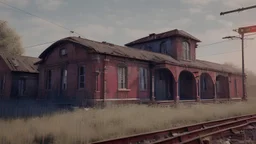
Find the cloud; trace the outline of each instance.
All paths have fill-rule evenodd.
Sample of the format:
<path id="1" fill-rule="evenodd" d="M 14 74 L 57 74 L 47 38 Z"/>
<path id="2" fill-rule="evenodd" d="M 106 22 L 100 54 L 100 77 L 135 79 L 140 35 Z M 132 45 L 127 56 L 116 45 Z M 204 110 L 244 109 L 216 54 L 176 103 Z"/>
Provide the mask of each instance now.
<path id="1" fill-rule="evenodd" d="M 200 5 L 205 5 L 209 4 L 214 1 L 217 1 L 215 0 L 181 0 L 181 2 L 187 4 Z"/>
<path id="2" fill-rule="evenodd" d="M 40 8 L 44 9 L 45 10 L 52 10 L 50 11 L 58 9 L 63 3 L 64 5 L 64 1 L 62 0 L 35 0 L 35 2 L 39 7 Z"/>
<path id="3" fill-rule="evenodd" d="M 189 8 L 188 11 L 193 14 L 202 12 L 203 11 L 199 8 Z"/>
<path id="4" fill-rule="evenodd" d="M 216 20 L 216 17 L 214 15 L 208 14 L 210 15 L 206 15 L 206 20 L 213 21 L 211 20 Z"/>
<path id="5" fill-rule="evenodd" d="M 82 34 L 82 38 L 84 36 L 89 39 L 95 40 L 102 41 L 108 37 L 113 37 L 111 36 L 115 33 L 115 29 L 113 27 L 109 26 L 105 26 L 97 24 L 89 24 L 82 27 L 83 26 L 81 26 L 75 29 L 75 31 L 81 34 Z"/>
<path id="6" fill-rule="evenodd" d="M 248 6 L 252 4 L 255 4 L 255 0 L 225 0 L 221 1 L 224 5 L 230 8 L 239 8 L 245 6 L 247 6 L 248 4 Z"/>
<path id="7" fill-rule="evenodd" d="M 5 0 L 6 3 L 12 5 L 24 8 L 24 7 L 28 6 L 28 4 L 32 1 L 30 0 Z"/>

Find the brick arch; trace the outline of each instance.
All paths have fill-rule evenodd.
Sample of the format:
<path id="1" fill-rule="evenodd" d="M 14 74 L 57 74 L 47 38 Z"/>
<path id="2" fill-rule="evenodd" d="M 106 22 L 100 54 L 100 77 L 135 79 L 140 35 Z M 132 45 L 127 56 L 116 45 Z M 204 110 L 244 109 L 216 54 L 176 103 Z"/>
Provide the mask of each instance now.
<path id="1" fill-rule="evenodd" d="M 215 93 L 214 82 L 210 74 L 205 72 L 203 72 L 202 74 L 201 72 L 200 79 L 200 95 L 201 99 L 214 99 Z"/>
<path id="2" fill-rule="evenodd" d="M 197 95 L 197 89 L 196 80 L 194 74 L 192 72 L 185 70 L 184 70 L 180 72 L 178 79 L 178 92 L 179 92 L 178 94 L 180 98 L 180 100 L 195 100 Z"/>
<path id="3" fill-rule="evenodd" d="M 155 98 L 157 101 L 170 100 L 174 100 L 174 99 L 176 95 L 176 83 L 175 78 L 172 72 L 167 68 L 159 68 L 154 70 L 154 94 Z"/>

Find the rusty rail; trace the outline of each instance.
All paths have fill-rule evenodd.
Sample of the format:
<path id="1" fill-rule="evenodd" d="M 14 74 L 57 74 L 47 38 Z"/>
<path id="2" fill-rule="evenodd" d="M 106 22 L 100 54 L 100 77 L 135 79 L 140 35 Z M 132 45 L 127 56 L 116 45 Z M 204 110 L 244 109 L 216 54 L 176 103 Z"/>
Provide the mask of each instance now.
<path id="1" fill-rule="evenodd" d="M 92 143 L 95 144 L 129 144 L 146 143 L 144 142 L 151 143 L 165 143 L 165 141 L 168 143 L 179 143 L 184 141 L 198 136 L 198 134 L 206 134 L 220 130 L 220 128 L 225 129 L 223 128 L 228 128 L 239 125 L 244 124 L 249 120 L 254 119 L 256 120 L 256 114 L 254 115 L 247 115 L 217 120 L 201 123 L 186 126 L 158 131 L 140 134 L 114 139 L 96 142 Z"/>
<path id="2" fill-rule="evenodd" d="M 232 132 L 229 130 L 237 129 L 241 129 L 246 126 L 252 123 L 255 123 L 256 121 L 256 114 L 255 116 L 247 118 L 245 118 L 231 122 L 227 122 L 216 125 L 193 131 L 176 136 L 168 138 L 151 143 L 154 144 L 173 144 L 177 143 L 188 144 L 203 144 L 203 142 L 202 140 L 207 137 L 221 135 L 221 136 L 230 134 Z"/>

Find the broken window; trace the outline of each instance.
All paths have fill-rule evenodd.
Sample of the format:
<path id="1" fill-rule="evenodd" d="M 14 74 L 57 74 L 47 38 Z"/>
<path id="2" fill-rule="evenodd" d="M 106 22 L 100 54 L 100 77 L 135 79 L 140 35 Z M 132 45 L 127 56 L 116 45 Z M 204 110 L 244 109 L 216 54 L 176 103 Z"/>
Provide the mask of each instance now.
<path id="1" fill-rule="evenodd" d="M 84 88 L 85 86 L 85 68 L 86 67 L 82 66 L 80 67 L 79 68 L 79 88 Z"/>
<path id="2" fill-rule="evenodd" d="M 18 82 L 18 92 L 19 96 L 24 96 L 25 95 L 26 87 L 26 83 L 25 79 L 19 79 Z"/>
<path id="3" fill-rule="evenodd" d="M 190 60 L 190 50 L 189 43 L 185 41 L 182 43 L 182 45 L 183 59 L 186 60 Z"/>
<path id="4" fill-rule="evenodd" d="M 67 69 L 62 69 L 61 73 L 62 77 L 62 90 L 66 90 L 67 88 Z"/>
<path id="5" fill-rule="evenodd" d="M 46 89 L 51 89 L 52 85 L 52 70 L 48 70 L 46 74 L 46 78 L 47 76 L 46 81 Z"/>
<path id="6" fill-rule="evenodd" d="M 118 67 L 118 89 L 127 89 L 127 68 L 124 66 L 120 66 L 122 67 Z"/>
<path id="7" fill-rule="evenodd" d="M 146 68 L 140 68 L 139 71 L 139 78 L 140 90 L 146 90 L 147 88 L 147 84 L 148 72 Z"/>

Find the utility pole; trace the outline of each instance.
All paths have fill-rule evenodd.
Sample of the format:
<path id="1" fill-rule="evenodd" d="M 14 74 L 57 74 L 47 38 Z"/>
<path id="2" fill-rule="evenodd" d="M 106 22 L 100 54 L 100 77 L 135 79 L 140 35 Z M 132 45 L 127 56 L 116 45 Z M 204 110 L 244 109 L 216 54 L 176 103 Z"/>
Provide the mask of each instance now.
<path id="1" fill-rule="evenodd" d="M 242 79 L 243 87 L 242 85 L 243 91 L 243 100 L 246 100 L 247 99 L 245 87 L 245 78 L 244 63 L 244 35 L 245 33 L 249 33 L 256 32 L 256 25 L 254 26 L 242 27 L 238 29 L 238 33 L 242 36 L 240 38 L 242 42 L 241 41 L 242 47 Z M 231 13 L 238 12 L 251 9 L 256 8 L 256 5 L 252 5 L 254 6 L 244 7 L 246 8 L 241 8 L 234 10 L 227 11 L 225 12 L 221 12 L 220 15 L 223 15 Z M 226 38 L 232 38 L 229 36 L 227 37 L 223 37 Z M 236 29 L 235 31 L 237 32 Z M 234 39 L 234 36 L 233 37 Z"/>
<path id="2" fill-rule="evenodd" d="M 254 6 L 251 6 L 243 8 L 239 8 L 237 9 L 224 12 L 221 12 L 220 15 L 223 15 L 236 12 L 241 12 L 242 11 L 251 9 L 256 8 L 256 5 L 252 5 Z"/>
<path id="3" fill-rule="evenodd" d="M 244 45 L 245 35 L 243 34 L 252 32 L 256 31 L 256 26 L 249 26 L 251 27 L 247 27 L 239 28 L 238 31 L 237 30 L 233 30 L 235 31 L 239 33 L 240 34 L 240 38 L 239 36 L 227 36 L 222 38 L 225 39 L 241 39 L 242 55 L 242 81 L 243 87 L 242 85 L 243 100 L 247 100 L 246 90 L 245 77 L 245 68 L 244 64 L 245 66 L 244 61 Z"/>

